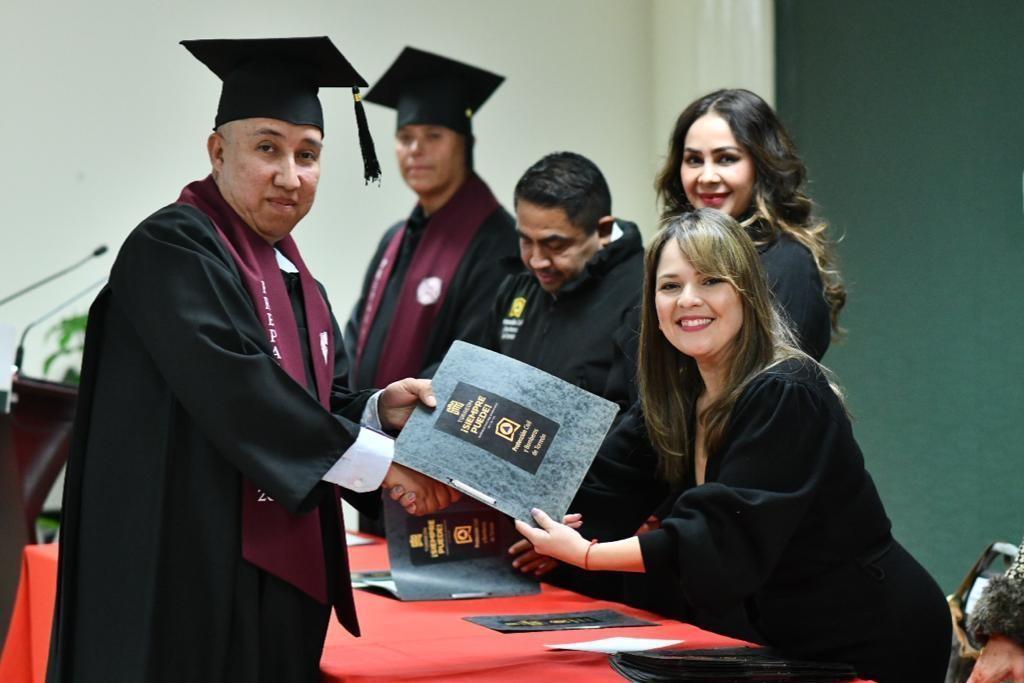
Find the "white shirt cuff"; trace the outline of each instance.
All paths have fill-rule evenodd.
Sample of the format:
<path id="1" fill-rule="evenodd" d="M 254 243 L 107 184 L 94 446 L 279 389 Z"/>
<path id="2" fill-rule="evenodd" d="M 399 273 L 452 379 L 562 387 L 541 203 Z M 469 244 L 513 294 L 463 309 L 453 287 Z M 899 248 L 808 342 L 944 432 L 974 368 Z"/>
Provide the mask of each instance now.
<path id="1" fill-rule="evenodd" d="M 355 442 L 349 447 L 338 461 L 323 475 L 322 479 L 356 492 L 365 492 L 372 491 L 380 487 L 392 463 L 394 450 L 394 440 L 378 431 L 380 424 L 377 412 L 377 402 L 380 392 L 372 396 L 365 409 L 361 420 L 363 425 Z"/>

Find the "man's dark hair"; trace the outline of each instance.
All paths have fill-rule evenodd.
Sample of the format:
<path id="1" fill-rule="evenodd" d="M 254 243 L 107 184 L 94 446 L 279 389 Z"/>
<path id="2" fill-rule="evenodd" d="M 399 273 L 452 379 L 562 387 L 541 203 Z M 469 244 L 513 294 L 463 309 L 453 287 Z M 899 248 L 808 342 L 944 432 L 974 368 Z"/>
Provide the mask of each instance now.
<path id="1" fill-rule="evenodd" d="M 573 152 L 555 152 L 544 157 L 529 168 L 516 184 L 514 196 L 515 205 L 522 201 L 546 208 L 561 208 L 574 226 L 583 230 L 589 235 L 596 232 L 600 218 L 611 215 L 611 196 L 606 180 L 597 166 L 587 158 Z"/>

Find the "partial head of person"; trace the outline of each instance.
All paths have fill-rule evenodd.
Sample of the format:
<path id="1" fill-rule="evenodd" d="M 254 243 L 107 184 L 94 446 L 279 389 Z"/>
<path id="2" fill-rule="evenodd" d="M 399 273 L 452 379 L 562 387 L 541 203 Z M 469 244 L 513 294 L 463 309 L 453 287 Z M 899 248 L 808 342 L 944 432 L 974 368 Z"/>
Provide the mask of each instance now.
<path id="1" fill-rule="evenodd" d="M 742 89 L 717 90 L 691 103 L 679 116 L 671 135 L 666 162 L 655 183 L 666 216 L 698 208 L 717 208 L 742 221 L 757 212 L 773 224 L 782 221 L 795 225 L 804 225 L 810 216 L 811 202 L 802 192 L 806 169 L 784 127 L 770 106 L 756 94 Z"/>
<path id="2" fill-rule="evenodd" d="M 757 95 L 744 89 L 726 89 L 713 92 L 691 103 L 678 117 L 670 138 L 666 161 L 655 182 L 664 221 L 683 212 L 701 208 L 716 208 L 738 220 L 756 241 L 769 241 L 785 233 L 810 250 L 824 286 L 823 293 L 830 310 L 833 330 L 839 333 L 838 317 L 846 298 L 846 291 L 835 263 L 834 247 L 827 236 L 827 224 L 813 217 L 813 203 L 804 190 L 806 168 L 785 128 L 771 107 Z"/>
<path id="3" fill-rule="evenodd" d="M 545 291 L 555 294 L 566 284 L 579 276 L 610 235 L 614 222 L 611 212 L 611 196 L 606 180 L 598 167 L 584 156 L 570 152 L 556 152 L 546 156 L 531 166 L 518 181 L 514 193 L 517 233 L 519 237 L 521 260 Z"/>
<path id="4" fill-rule="evenodd" d="M 721 434 L 727 411 L 751 377 L 780 358 L 800 355 L 791 333 L 776 314 L 755 245 L 742 226 L 732 216 L 714 209 L 700 208 L 669 219 L 650 244 L 646 253 L 638 364 L 640 393 L 653 441 L 660 452 L 684 456 L 687 447 L 678 427 L 680 410 L 692 413 L 699 397 L 706 392 L 714 394 L 708 410 L 712 438 Z"/>
<path id="5" fill-rule="evenodd" d="M 425 210 L 429 215 L 445 204 L 473 171 L 473 146 L 472 119 L 503 81 L 504 77 L 474 66 L 439 55 L 407 46 L 366 96 L 367 101 L 396 109 L 396 154 L 401 174 L 406 183 L 418 196 Z"/>
<path id="6" fill-rule="evenodd" d="M 208 137 L 207 146 L 214 180 L 223 197 L 249 227 L 272 244 L 288 235 L 313 206 L 320 174 L 324 134 L 324 117 L 318 94 L 320 87 L 351 87 L 356 101 L 356 113 L 366 181 L 379 177 L 379 169 L 359 99 L 359 87 L 367 84 L 327 37 L 299 38 L 182 41 L 183 46 L 224 81 L 212 134 Z"/>

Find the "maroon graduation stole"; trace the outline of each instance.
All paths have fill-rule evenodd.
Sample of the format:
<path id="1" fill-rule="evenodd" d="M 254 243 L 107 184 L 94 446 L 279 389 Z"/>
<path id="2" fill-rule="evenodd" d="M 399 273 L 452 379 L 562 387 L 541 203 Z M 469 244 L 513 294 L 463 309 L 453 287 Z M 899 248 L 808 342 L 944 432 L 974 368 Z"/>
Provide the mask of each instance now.
<path id="1" fill-rule="evenodd" d="M 286 286 L 276 259 L 275 249 L 248 226 L 223 198 L 212 176 L 185 186 L 177 202 L 193 206 L 209 217 L 236 265 L 267 335 L 275 359 L 292 379 L 305 387 L 306 377 L 300 344 L 308 342 L 319 401 L 328 411 L 334 372 L 334 343 L 330 312 L 292 237 L 287 236 L 275 245 L 298 269 L 308 329 L 308 339 L 301 341 Z M 294 515 L 242 476 L 242 554 L 244 559 L 296 587 L 321 603 L 327 604 L 327 581 L 323 541 L 318 509 L 302 515 Z M 344 538 L 341 537 L 341 578 L 336 589 L 335 608 L 342 623 L 350 630 L 357 629 L 351 591 L 346 589 L 350 582 Z M 339 529 L 344 529 L 337 488 L 331 487 L 339 517 Z"/>
<path id="2" fill-rule="evenodd" d="M 448 292 L 451 281 L 483 220 L 499 207 L 499 203 L 485 183 L 473 173 L 446 204 L 431 216 L 416 250 L 400 291 L 399 300 L 387 333 L 375 377 L 374 386 L 383 387 L 396 380 L 417 376 L 422 370 L 427 340 Z M 404 225 L 392 238 L 374 274 L 365 304 L 357 341 L 357 364 L 361 362 L 364 348 L 389 280 L 406 230 Z"/>

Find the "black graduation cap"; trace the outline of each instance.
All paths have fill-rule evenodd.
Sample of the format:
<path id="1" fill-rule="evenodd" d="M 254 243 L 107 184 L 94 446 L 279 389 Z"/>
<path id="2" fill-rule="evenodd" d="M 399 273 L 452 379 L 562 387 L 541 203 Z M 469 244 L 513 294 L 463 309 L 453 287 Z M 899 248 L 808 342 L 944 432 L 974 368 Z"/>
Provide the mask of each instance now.
<path id="1" fill-rule="evenodd" d="M 317 95 L 320 87 L 352 87 L 366 180 L 379 178 L 380 171 L 360 98 L 359 87 L 368 85 L 327 36 L 295 38 L 186 40 L 180 42 L 196 58 L 211 69 L 223 82 L 214 128 L 234 120 L 263 117 L 282 120 L 298 125 L 313 125 L 324 131 L 322 107 Z"/>
<path id="2" fill-rule="evenodd" d="M 411 124 L 440 125 L 466 135 L 471 135 L 471 118 L 503 82 L 504 77 L 477 67 L 439 55 L 407 46 L 385 73 L 367 94 L 367 101 L 397 109 L 397 128 Z"/>

